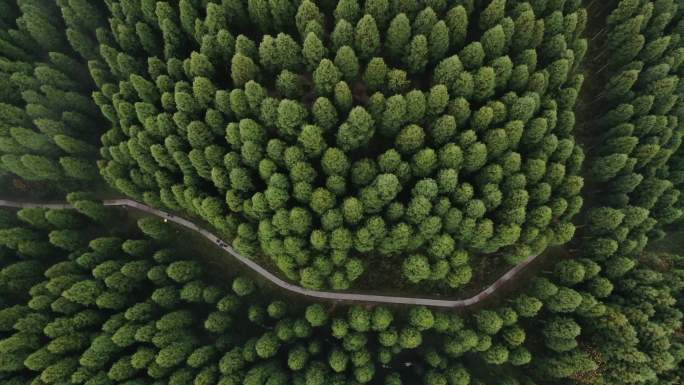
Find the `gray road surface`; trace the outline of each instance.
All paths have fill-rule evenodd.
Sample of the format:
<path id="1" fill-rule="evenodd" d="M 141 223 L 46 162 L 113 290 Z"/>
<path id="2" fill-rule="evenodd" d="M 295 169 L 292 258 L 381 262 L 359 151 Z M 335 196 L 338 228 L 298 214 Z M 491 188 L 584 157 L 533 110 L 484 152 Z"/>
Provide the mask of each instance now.
<path id="1" fill-rule="evenodd" d="M 431 307 L 450 308 L 465 308 L 481 302 L 495 292 L 533 261 L 538 255 L 531 256 L 509 270 L 488 287 L 470 298 L 453 300 L 415 297 L 408 297 L 366 294 L 347 292 L 311 290 L 288 282 L 278 277 L 250 259 L 239 254 L 227 243 L 209 231 L 188 220 L 167 212 L 153 208 L 133 200 L 127 199 L 114 199 L 102 201 L 105 206 L 116 206 L 133 208 L 170 221 L 197 232 L 228 253 L 245 265 L 276 285 L 284 289 L 307 297 L 327 300 L 348 302 L 379 303 L 402 305 L 422 305 Z M 74 209 L 69 203 L 36 203 L 0 200 L 0 206 L 18 208 Z"/>

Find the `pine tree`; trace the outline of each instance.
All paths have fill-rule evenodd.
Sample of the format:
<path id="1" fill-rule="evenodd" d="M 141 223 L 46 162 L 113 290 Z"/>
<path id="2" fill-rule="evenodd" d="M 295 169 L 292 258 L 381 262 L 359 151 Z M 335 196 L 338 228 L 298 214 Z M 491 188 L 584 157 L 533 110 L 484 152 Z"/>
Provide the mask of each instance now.
<path id="1" fill-rule="evenodd" d="M 346 123 L 341 126 L 337 135 L 337 143 L 339 147 L 346 151 L 357 148 L 363 145 L 367 144 L 368 140 L 372 137 L 374 130 L 373 126 L 374 122 L 370 114 L 361 107 L 355 107 L 350 113 Z"/>
<path id="2" fill-rule="evenodd" d="M 373 17 L 378 26 L 379 30 L 385 30 L 386 28 L 390 13 L 389 14 L 390 5 L 388 0 L 369 0 L 364 2 L 364 13 L 369 15 Z"/>
<path id="3" fill-rule="evenodd" d="M 451 50 L 459 49 L 464 45 L 467 34 L 469 22 L 468 18 L 468 14 L 466 10 L 461 4 L 450 9 L 447 13 L 444 20 L 449 30 L 449 39 Z"/>
<path id="4" fill-rule="evenodd" d="M 247 9 L 250 19 L 254 21 L 259 27 L 262 31 L 266 32 L 270 30 L 272 26 L 273 22 L 272 23 L 268 2 L 267 0 L 249 0 L 247 5 Z"/>
<path id="5" fill-rule="evenodd" d="M 386 46 L 391 57 L 396 60 L 401 58 L 403 56 L 405 48 L 408 44 L 411 38 L 411 28 L 409 20 L 405 14 L 401 13 L 394 17 L 387 31 L 387 41 Z"/>
<path id="6" fill-rule="evenodd" d="M 326 55 L 327 51 L 320 39 L 313 33 L 309 33 L 304 41 L 302 52 L 307 67 L 311 70 L 315 69 L 321 61 Z"/>
<path id="7" fill-rule="evenodd" d="M 316 22 L 322 26 L 324 25 L 324 17 L 316 5 L 310 1 L 306 0 L 300 4 L 295 16 L 295 20 L 296 26 L 301 36 L 306 36 L 305 32 L 307 25 L 310 21 Z"/>
<path id="8" fill-rule="evenodd" d="M 369 92 L 379 91 L 383 88 L 386 82 L 386 79 L 388 68 L 383 59 L 378 57 L 375 57 L 369 61 L 363 76 L 363 80 L 368 88 Z"/>
<path id="9" fill-rule="evenodd" d="M 355 46 L 360 58 L 366 60 L 377 54 L 381 46 L 380 39 L 380 35 L 375 21 L 371 15 L 364 15 L 359 21 L 356 26 L 355 33 Z"/>
<path id="10" fill-rule="evenodd" d="M 444 21 L 439 21 L 432 27 L 428 37 L 428 42 L 431 61 L 436 62 L 442 60 L 448 51 L 450 44 L 448 29 Z"/>
<path id="11" fill-rule="evenodd" d="M 428 43 L 426 37 L 423 35 L 416 35 L 411 41 L 407 48 L 407 54 L 404 59 L 410 73 L 419 73 L 424 70 L 428 62 Z"/>
<path id="12" fill-rule="evenodd" d="M 506 6 L 506 0 L 493 0 L 487 5 L 480 15 L 479 20 L 479 26 L 481 30 L 486 30 L 494 26 L 504 17 Z"/>
<path id="13" fill-rule="evenodd" d="M 347 21 L 351 24 L 355 24 L 360 17 L 360 6 L 356 0 L 343 0 L 338 2 L 333 14 L 337 23 L 339 20 L 343 19 Z"/>
<path id="14" fill-rule="evenodd" d="M 236 53 L 231 60 L 231 77 L 235 85 L 239 87 L 251 80 L 257 80 L 258 68 L 251 58 L 239 53 Z"/>
<path id="15" fill-rule="evenodd" d="M 354 39 L 354 28 L 351 23 L 345 20 L 340 20 L 336 25 L 331 34 L 332 49 L 335 53 L 343 46 L 349 46 L 353 45 Z"/>
<path id="16" fill-rule="evenodd" d="M 341 78 L 342 74 L 333 62 L 327 59 L 321 60 L 313 74 L 314 84 L 317 92 L 323 95 L 328 95 L 332 93 L 335 85 Z"/>
<path id="17" fill-rule="evenodd" d="M 485 31 L 481 39 L 483 49 L 485 53 L 488 58 L 493 59 L 501 56 L 504 50 L 506 44 L 504 31 L 500 24 L 486 31 Z"/>
<path id="18" fill-rule="evenodd" d="M 343 46 L 337 51 L 334 62 L 336 67 L 338 68 L 345 79 L 350 82 L 354 80 L 357 77 L 359 69 L 359 62 L 355 52 L 351 47 L 347 46 Z"/>
<path id="19" fill-rule="evenodd" d="M 299 69 L 301 58 L 299 54 L 302 49 L 296 41 L 289 35 L 280 32 L 276 37 L 275 42 L 275 46 L 278 57 L 278 61 L 280 68 L 295 71 Z"/>

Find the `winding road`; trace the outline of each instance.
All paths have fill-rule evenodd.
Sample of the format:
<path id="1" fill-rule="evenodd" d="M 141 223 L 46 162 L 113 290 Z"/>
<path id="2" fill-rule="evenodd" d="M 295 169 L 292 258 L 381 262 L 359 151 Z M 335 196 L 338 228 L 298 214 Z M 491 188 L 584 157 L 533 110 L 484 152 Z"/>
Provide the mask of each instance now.
<path id="1" fill-rule="evenodd" d="M 495 292 L 538 257 L 538 255 L 531 256 L 509 270 L 488 287 L 470 298 L 453 300 L 415 297 L 409 297 L 363 294 L 348 292 L 311 290 L 288 282 L 278 277 L 250 259 L 238 253 L 227 243 L 209 231 L 188 220 L 167 212 L 153 208 L 133 200 L 127 199 L 103 200 L 104 206 L 130 207 L 167 220 L 199 233 L 208 239 L 217 246 L 230 254 L 242 263 L 272 283 L 284 289 L 297 294 L 312 298 L 337 301 L 371 303 L 380 303 L 400 305 L 422 305 L 431 307 L 450 308 L 465 308 L 479 303 Z M 0 207 L 25 208 L 74 209 L 72 205 L 65 203 L 37 203 L 0 200 Z"/>

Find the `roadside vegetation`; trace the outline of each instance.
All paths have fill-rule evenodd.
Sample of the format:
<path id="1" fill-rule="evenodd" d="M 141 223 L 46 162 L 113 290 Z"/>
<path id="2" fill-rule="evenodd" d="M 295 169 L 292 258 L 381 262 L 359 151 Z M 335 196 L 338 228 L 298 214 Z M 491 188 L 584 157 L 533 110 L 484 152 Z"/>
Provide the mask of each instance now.
<path id="1" fill-rule="evenodd" d="M 106 0 L 0 0 L 0 198 L 69 201 L 76 210 L 0 210 L 0 385 L 47 384 L 309 385 L 340 384 L 514 385 L 519 384 L 674 385 L 684 383 L 683 288 L 682 229 L 684 172 L 684 5 L 674 0 L 365 0 Z M 130 216 L 99 203 L 104 197 L 124 196 L 207 223 L 240 252 L 299 285 L 312 289 L 424 293 L 464 298 L 530 256 L 542 254 L 540 264 L 487 301 L 458 312 L 424 308 L 314 302 L 282 295 L 225 264 L 209 252 L 202 259 L 192 252 L 202 244 L 155 218 Z"/>

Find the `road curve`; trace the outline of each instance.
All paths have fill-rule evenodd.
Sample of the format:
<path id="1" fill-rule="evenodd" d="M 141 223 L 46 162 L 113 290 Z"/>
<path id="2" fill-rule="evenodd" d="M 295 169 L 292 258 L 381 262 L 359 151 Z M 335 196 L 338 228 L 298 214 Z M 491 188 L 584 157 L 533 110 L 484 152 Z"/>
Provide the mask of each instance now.
<path id="1" fill-rule="evenodd" d="M 481 302 L 495 292 L 533 261 L 538 255 L 531 256 L 509 270 L 488 287 L 470 298 L 452 300 L 415 297 L 409 297 L 363 294 L 359 293 L 332 291 L 322 291 L 307 289 L 288 282 L 278 277 L 250 259 L 239 254 L 228 244 L 209 231 L 188 220 L 167 212 L 153 208 L 133 200 L 127 199 L 103 200 L 104 206 L 116 206 L 133 208 L 178 224 L 199 233 L 216 245 L 233 256 L 242 263 L 274 284 L 284 289 L 307 297 L 335 301 L 391 304 L 400 305 L 420 305 L 443 308 L 465 308 Z M 65 203 L 37 203 L 0 200 L 0 207 L 25 208 L 74 209 L 72 205 Z"/>

